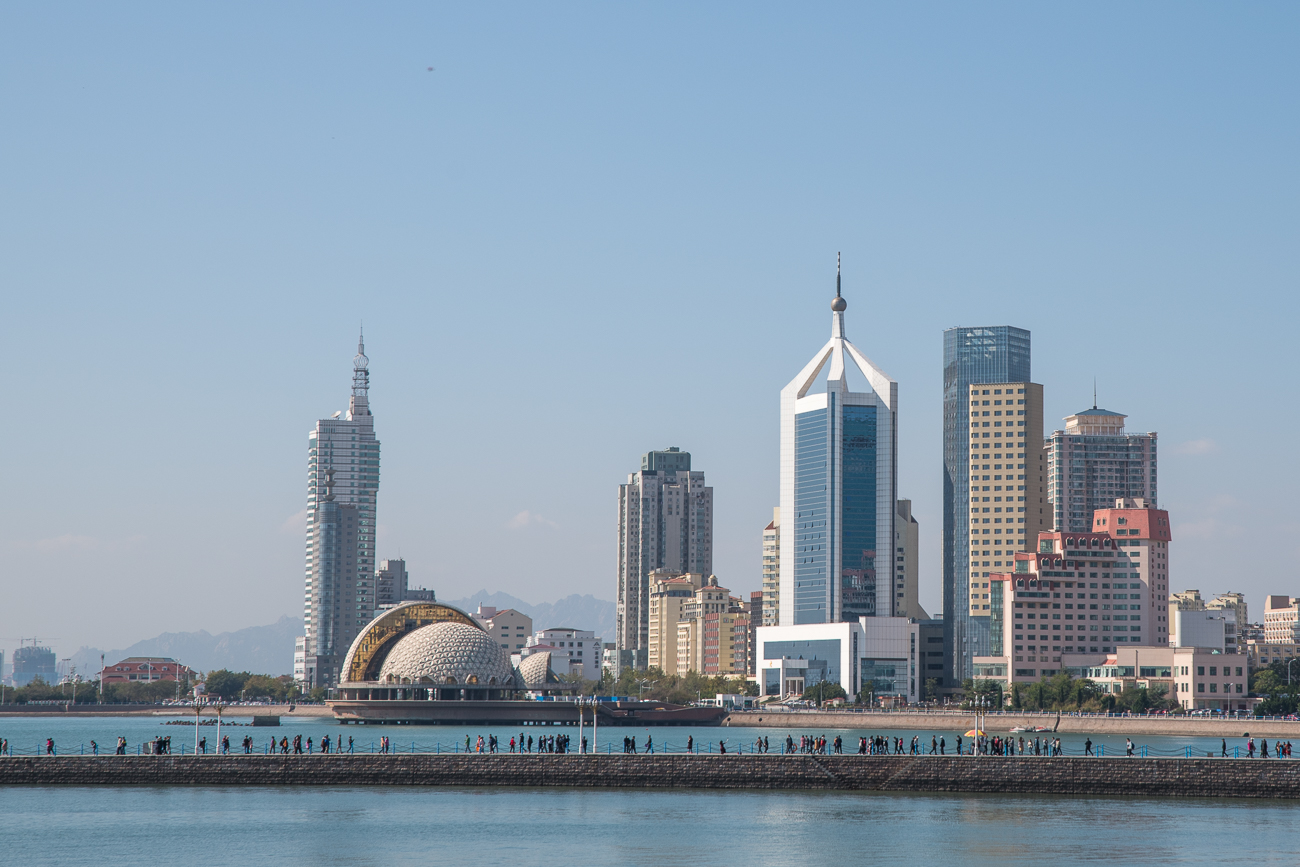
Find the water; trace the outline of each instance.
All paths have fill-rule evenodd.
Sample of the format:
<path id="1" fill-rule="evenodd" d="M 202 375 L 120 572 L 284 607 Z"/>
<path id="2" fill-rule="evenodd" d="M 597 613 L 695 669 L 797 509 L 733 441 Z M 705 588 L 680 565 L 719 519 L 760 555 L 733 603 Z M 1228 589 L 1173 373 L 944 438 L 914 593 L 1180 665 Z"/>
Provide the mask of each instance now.
<path id="1" fill-rule="evenodd" d="M 365 788 L 159 788 L 0 788 L 0 858 L 5 864 L 109 867 L 198 863 L 210 867 L 265 864 L 342 865 L 491 865 L 528 863 L 636 865 L 836 865 L 894 859 L 937 863 L 947 859 L 965 866 L 1134 863 L 1221 864 L 1226 859 L 1259 865 L 1300 864 L 1300 840 L 1293 831 L 1300 804 L 1277 802 L 856 793 Z"/>
<path id="2" fill-rule="evenodd" d="M 222 726 L 222 736 L 229 736 L 235 752 L 245 735 L 252 735 L 256 751 L 262 753 L 271 739 L 299 734 L 318 743 L 323 736 L 353 738 L 355 752 L 369 752 L 376 748 L 380 737 L 388 735 L 396 752 L 452 752 L 464 749 L 466 735 L 474 743 L 479 735 L 496 734 L 504 753 L 512 737 L 568 734 L 577 749 L 577 726 L 537 726 L 509 728 L 497 726 L 340 725 L 330 718 L 283 719 L 282 727 Z M 158 736 L 172 736 L 173 752 L 194 752 L 195 730 L 190 716 L 190 725 L 165 725 L 166 720 L 185 720 L 183 713 L 172 717 L 0 717 L 0 737 L 7 738 L 15 755 L 44 752 L 45 738 L 53 738 L 61 755 L 90 752 L 90 740 L 96 740 L 102 752 L 111 752 L 118 735 L 126 736 L 132 754 L 144 742 Z M 750 752 L 755 738 L 766 736 L 775 755 L 788 736 L 811 734 L 843 737 L 845 753 L 856 752 L 859 737 L 872 734 L 903 738 L 906 744 L 919 735 L 923 751 L 928 752 L 932 737 L 945 737 L 948 754 L 954 751 L 956 736 L 969 730 L 971 718 L 951 720 L 958 728 L 925 731 L 872 728 L 856 729 L 818 729 L 686 727 L 600 727 L 598 750 L 621 752 L 623 736 L 635 736 L 642 751 L 647 737 L 652 737 L 657 751 L 683 752 L 689 735 L 699 751 L 717 751 L 719 740 L 725 740 L 729 752 Z M 1174 757 L 1220 755 L 1223 739 L 1216 737 L 1132 735 L 1133 742 L 1150 757 Z M 1125 754 L 1125 735 L 1061 734 L 1065 755 L 1082 755 L 1087 738 L 1108 757 Z M 216 726 L 203 725 L 198 731 L 213 752 L 216 747 Z M 1230 757 L 1238 749 L 1245 756 L 1245 737 L 1226 738 Z M 1235 734 L 1250 730 L 1250 720 L 1241 720 Z M 988 735 L 1006 735 L 1004 731 L 989 724 Z M 1014 734 L 1031 744 L 1035 734 Z M 582 731 L 590 743 L 591 729 L 587 725 Z"/>

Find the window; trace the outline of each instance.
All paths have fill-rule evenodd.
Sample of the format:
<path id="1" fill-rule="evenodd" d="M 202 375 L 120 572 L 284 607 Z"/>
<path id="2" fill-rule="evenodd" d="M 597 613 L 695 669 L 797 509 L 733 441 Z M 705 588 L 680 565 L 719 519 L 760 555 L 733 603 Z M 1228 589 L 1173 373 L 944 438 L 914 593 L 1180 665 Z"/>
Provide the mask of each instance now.
<path id="1" fill-rule="evenodd" d="M 1205 683 L 1197 683 L 1197 691 L 1202 693 L 1205 692 Z"/>

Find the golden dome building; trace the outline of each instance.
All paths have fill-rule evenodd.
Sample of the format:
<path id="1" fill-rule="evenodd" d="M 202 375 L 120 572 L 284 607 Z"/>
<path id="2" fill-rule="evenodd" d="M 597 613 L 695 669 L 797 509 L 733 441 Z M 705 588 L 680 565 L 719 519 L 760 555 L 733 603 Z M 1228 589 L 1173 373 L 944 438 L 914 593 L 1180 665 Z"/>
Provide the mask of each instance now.
<path id="1" fill-rule="evenodd" d="M 470 615 L 451 606 L 429 600 L 403 603 L 381 613 L 357 635 L 343 661 L 341 681 L 329 703 L 338 720 L 364 722 L 451 722 L 508 723 L 576 720 L 577 711 L 572 702 L 547 702 L 543 699 L 577 691 L 578 685 L 561 681 L 550 668 L 550 654 L 541 652 L 525 658 L 519 667 L 512 665 L 508 650 L 498 645 Z"/>

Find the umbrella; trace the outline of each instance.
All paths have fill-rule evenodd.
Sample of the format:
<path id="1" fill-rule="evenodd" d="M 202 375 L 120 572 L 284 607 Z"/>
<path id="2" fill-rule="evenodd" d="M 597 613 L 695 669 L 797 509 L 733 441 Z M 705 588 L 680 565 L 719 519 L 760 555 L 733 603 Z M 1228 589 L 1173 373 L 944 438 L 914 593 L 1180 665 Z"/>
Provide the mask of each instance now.
<path id="1" fill-rule="evenodd" d="M 964 737 L 971 737 L 982 736 L 986 733 L 981 730 L 977 730 L 973 729 L 965 733 Z"/>

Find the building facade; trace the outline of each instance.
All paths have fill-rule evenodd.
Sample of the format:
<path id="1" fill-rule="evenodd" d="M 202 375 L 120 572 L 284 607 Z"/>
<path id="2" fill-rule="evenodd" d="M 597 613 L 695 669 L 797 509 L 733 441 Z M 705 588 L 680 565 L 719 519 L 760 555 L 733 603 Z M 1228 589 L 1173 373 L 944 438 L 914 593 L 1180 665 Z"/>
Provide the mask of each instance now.
<path id="1" fill-rule="evenodd" d="M 944 466 L 943 485 L 943 617 L 945 624 L 944 643 L 948 653 L 945 686 L 957 686 L 972 674 L 972 658 L 989 651 L 989 621 L 984 617 L 970 618 L 971 576 L 971 474 L 971 405 L 973 384 L 988 385 L 991 391 L 1001 383 L 1028 382 L 1031 378 L 1031 344 L 1029 331 L 1008 326 L 950 328 L 943 333 Z M 1001 461 L 1023 462 L 1018 458 L 1007 459 L 1004 448 Z M 990 466 L 998 461 L 990 457 Z"/>
<path id="2" fill-rule="evenodd" d="M 490 637 L 511 654 L 521 653 L 526 647 L 533 632 L 533 618 L 514 609 L 498 609 L 494 607 L 480 605 L 476 613 L 471 615 Z"/>
<path id="3" fill-rule="evenodd" d="M 54 684 L 57 680 L 57 660 L 54 651 L 50 648 L 37 645 L 34 639 L 31 645 L 21 645 L 13 654 L 11 681 L 14 686 L 26 686 L 38 678 L 48 684 Z"/>
<path id="4" fill-rule="evenodd" d="M 1040 532 L 1035 552 L 1016 554 L 1014 572 L 991 575 L 991 653 L 975 660 L 976 677 L 1005 677 L 1008 682 L 1032 682 L 1066 668 L 1073 671 L 1102 662 L 1103 657 L 1127 646 L 1170 647 L 1167 556 L 1171 537 L 1168 514 L 1139 500 L 1118 500 L 1113 508 L 1094 512 L 1094 533 Z"/>
<path id="5" fill-rule="evenodd" d="M 965 556 L 969 566 L 969 617 L 977 618 L 989 616 L 989 574 L 1011 568 L 1015 552 L 1032 550 L 1039 533 L 1050 528 L 1050 508 L 1044 501 L 1045 454 L 1042 448 L 1043 386 L 1028 382 L 995 384 L 973 384 L 970 389 L 969 518 L 969 547 Z"/>
<path id="6" fill-rule="evenodd" d="M 522 651 L 516 651 L 522 659 L 541 653 L 549 653 L 551 670 L 558 674 L 566 674 L 599 681 L 602 675 L 603 643 L 592 631 L 579 630 L 567 627 L 555 627 L 534 632 Z"/>
<path id="7" fill-rule="evenodd" d="M 114 664 L 105 666 L 101 672 L 101 679 L 104 684 L 120 683 L 189 680 L 193 678 L 194 672 L 188 667 L 171 658 L 161 657 L 130 657 Z"/>
<path id="8" fill-rule="evenodd" d="M 666 570 L 655 570 L 650 576 L 649 616 L 647 658 L 647 668 L 659 668 L 667 674 L 677 674 L 678 660 L 678 623 L 683 620 L 683 608 L 695 598 L 695 593 L 708 581 L 705 575 L 698 573 L 682 574 Z"/>
<path id="9" fill-rule="evenodd" d="M 762 546 L 762 568 L 761 591 L 763 599 L 763 619 L 760 625 L 767 626 L 779 625 L 780 576 L 779 568 L 780 536 L 780 507 L 773 507 L 773 520 L 763 529 Z"/>
<path id="10" fill-rule="evenodd" d="M 617 572 L 616 643 L 620 650 L 631 651 L 632 665 L 643 670 L 648 663 L 650 574 L 658 568 L 680 573 L 712 573 L 712 541 L 713 489 L 705 484 L 704 473 L 691 470 L 691 455 L 675 447 L 644 454 L 641 471 L 629 475 L 627 483 L 619 486 L 618 565 Z"/>
<path id="11" fill-rule="evenodd" d="M 379 483 L 380 443 L 375 437 L 373 417 L 368 402 L 369 375 L 363 340 L 359 341 L 353 365 L 352 393 L 348 410 L 320 420 L 309 434 L 306 563 L 302 660 L 295 659 L 295 672 L 301 671 L 307 688 L 338 684 L 340 666 L 354 638 L 372 619 L 376 610 L 375 579 L 376 496 Z"/>
<path id="12" fill-rule="evenodd" d="M 780 394 L 780 477 L 779 624 L 792 626 L 857 620 L 861 616 L 887 616 L 894 610 L 892 554 L 896 539 L 898 385 L 845 337 L 844 311 L 847 305 L 841 294 L 837 274 L 837 294 L 832 303 L 831 338 Z M 849 390 L 848 368 L 851 363 L 863 373 L 871 391 L 856 392 Z M 811 391 L 822 370 L 829 366 L 824 393 Z"/>
<path id="13" fill-rule="evenodd" d="M 822 680 L 838 683 L 852 700 L 865 689 L 876 699 L 887 697 L 913 704 L 919 699 L 920 675 L 920 623 L 907 618 L 861 617 L 859 621 L 795 626 L 762 627 L 758 631 L 756 661 L 760 694 L 769 697 L 796 697 Z"/>
<path id="14" fill-rule="evenodd" d="M 927 620 L 931 618 L 919 604 L 919 524 L 913 515 L 911 500 L 903 499 L 897 502 L 893 575 L 893 616 Z"/>
<path id="15" fill-rule="evenodd" d="M 1300 598 L 1276 595 L 1268 595 L 1265 601 L 1264 630 L 1264 640 L 1268 643 L 1300 643 Z"/>
<path id="16" fill-rule="evenodd" d="M 1081 532 L 1091 529 L 1094 510 L 1110 505 L 1118 498 L 1140 499 L 1153 504 L 1157 503 L 1157 433 L 1129 434 L 1124 431 L 1125 414 L 1099 409 L 1094 407 L 1066 418 L 1066 429 L 1054 431 L 1047 443 L 1048 459 L 1048 499 L 1051 504 L 1054 529 L 1069 532 Z"/>

